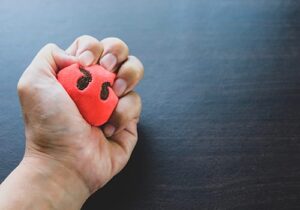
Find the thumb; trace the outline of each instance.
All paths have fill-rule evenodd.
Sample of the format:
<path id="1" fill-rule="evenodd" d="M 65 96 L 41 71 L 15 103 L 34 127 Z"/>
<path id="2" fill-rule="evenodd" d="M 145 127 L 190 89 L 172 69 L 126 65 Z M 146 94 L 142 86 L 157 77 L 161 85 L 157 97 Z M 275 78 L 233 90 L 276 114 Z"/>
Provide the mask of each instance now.
<path id="1" fill-rule="evenodd" d="M 30 71 L 30 74 L 36 74 L 34 73 L 42 74 L 40 73 L 50 74 L 54 76 L 56 76 L 56 75 L 59 70 L 72 64 L 78 62 L 78 60 L 75 56 L 69 55 L 55 44 L 50 43 L 50 44 L 45 45 L 38 53 L 33 60 L 31 64 L 27 70 Z"/>
<path id="2" fill-rule="evenodd" d="M 19 80 L 17 87 L 24 116 L 25 121 L 28 125 L 31 123 L 39 125 L 41 123 L 47 125 L 47 122 L 51 126 L 55 121 L 63 122 L 69 125 L 75 124 L 75 119 L 83 120 L 77 108 L 74 103 L 63 88 L 56 79 L 56 75 L 59 70 L 78 61 L 76 58 L 67 54 L 55 44 L 48 44 L 40 50 L 31 63 L 23 73 Z M 68 112 L 64 111 L 68 109 Z"/>

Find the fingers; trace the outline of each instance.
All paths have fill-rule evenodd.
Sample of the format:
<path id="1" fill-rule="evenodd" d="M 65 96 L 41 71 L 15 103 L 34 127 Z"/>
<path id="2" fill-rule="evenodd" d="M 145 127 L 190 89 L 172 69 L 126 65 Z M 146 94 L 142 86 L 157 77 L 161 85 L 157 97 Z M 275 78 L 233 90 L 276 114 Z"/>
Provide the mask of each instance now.
<path id="1" fill-rule="evenodd" d="M 112 168 L 111 175 L 113 176 L 120 172 L 121 169 L 126 165 L 137 142 L 138 137 L 137 134 L 137 126 L 136 122 L 131 121 L 126 127 L 123 131 L 115 135 L 114 136 L 112 140 L 108 142 L 108 143 L 110 147 L 110 156 L 112 165 L 111 170 Z"/>
<path id="2" fill-rule="evenodd" d="M 103 51 L 103 47 L 101 43 L 95 38 L 91 36 L 85 35 L 84 35 L 77 38 L 66 51 L 70 55 L 78 57 L 79 63 L 84 66 L 88 66 L 97 63 Z"/>
<path id="3" fill-rule="evenodd" d="M 117 78 L 113 87 L 116 94 L 120 97 L 132 90 L 142 78 L 144 73 L 144 69 L 142 63 L 136 57 L 132 56 L 128 56 L 129 50 L 127 45 L 121 40 L 117 38 L 107 38 L 100 41 L 103 45 L 104 49 L 103 54 L 100 59 L 100 65 L 104 66 L 107 70 L 112 71 L 116 71 L 118 68 Z"/>
<path id="4" fill-rule="evenodd" d="M 120 64 L 126 60 L 128 56 L 129 50 L 127 45 L 121 40 L 117 38 L 111 37 L 101 40 L 101 42 L 104 48 L 104 50 L 99 62 L 99 64 L 106 68 L 108 70 L 113 72 L 114 71 L 120 66 Z"/>
<path id="5" fill-rule="evenodd" d="M 117 78 L 113 86 L 113 89 L 117 96 L 121 97 L 131 91 L 139 82 L 143 77 L 144 73 L 144 69 L 143 65 L 140 61 L 139 59 L 134 56 L 129 56 L 126 62 L 124 62 L 118 71 Z"/>
<path id="6" fill-rule="evenodd" d="M 127 59 L 129 50 L 127 45 L 121 40 L 117 38 L 112 37 L 104 39 L 100 42 L 95 38 L 90 36 L 85 35 L 76 39 L 66 51 L 69 54 L 78 57 L 80 64 L 86 66 L 91 65 L 97 63 L 100 57 L 99 64 L 106 68 L 107 70 L 111 71 L 115 71 L 120 65 L 123 62 Z"/>
<path id="7" fill-rule="evenodd" d="M 76 39 L 70 47 L 65 51 L 70 55 L 78 57 L 80 64 L 85 66 L 95 64 L 99 59 L 99 63 L 108 70 L 113 72 L 119 69 L 117 74 L 116 81 L 113 87 L 116 94 L 120 97 L 124 95 L 133 89 L 142 78 L 144 73 L 144 69 L 142 63 L 136 57 L 132 56 L 128 56 L 129 50 L 127 45 L 121 40 L 117 38 L 112 37 L 103 39 L 99 42 L 96 38 L 89 36 L 85 35 Z"/>
<path id="8" fill-rule="evenodd" d="M 136 93 L 132 91 L 125 96 L 120 99 L 118 104 L 109 121 L 104 127 L 103 130 L 106 137 L 110 137 L 118 133 L 124 129 L 130 122 L 135 122 L 136 124 L 138 120 L 141 112 L 141 105 L 142 107 L 140 96 Z"/>

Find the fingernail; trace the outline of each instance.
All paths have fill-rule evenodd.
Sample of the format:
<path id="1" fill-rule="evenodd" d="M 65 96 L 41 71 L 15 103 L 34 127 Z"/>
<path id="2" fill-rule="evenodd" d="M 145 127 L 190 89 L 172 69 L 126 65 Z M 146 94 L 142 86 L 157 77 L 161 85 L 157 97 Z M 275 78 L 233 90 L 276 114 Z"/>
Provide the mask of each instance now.
<path id="1" fill-rule="evenodd" d="M 113 87 L 113 89 L 117 96 L 119 96 L 119 97 L 124 93 L 127 86 L 126 82 L 124 81 L 126 80 L 121 79 L 117 79 L 114 84 Z"/>
<path id="2" fill-rule="evenodd" d="M 106 137 L 110 137 L 114 134 L 115 130 L 115 127 L 110 124 L 107 124 L 104 128 L 104 133 Z"/>
<path id="3" fill-rule="evenodd" d="M 92 64 L 94 60 L 94 56 L 92 52 L 87 50 L 80 54 L 79 58 L 80 64 L 84 66 L 88 66 Z"/>
<path id="4" fill-rule="evenodd" d="M 112 71 L 117 63 L 117 59 L 116 56 L 112 55 L 114 54 L 109 53 L 107 54 L 103 57 L 100 60 L 100 65 L 101 65 L 105 68 L 110 71 Z"/>

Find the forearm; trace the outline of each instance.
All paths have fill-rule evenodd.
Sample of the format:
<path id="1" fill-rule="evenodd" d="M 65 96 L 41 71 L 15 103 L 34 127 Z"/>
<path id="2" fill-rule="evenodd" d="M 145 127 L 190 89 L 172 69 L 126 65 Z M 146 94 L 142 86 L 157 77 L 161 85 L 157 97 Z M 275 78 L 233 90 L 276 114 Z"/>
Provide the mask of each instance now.
<path id="1" fill-rule="evenodd" d="M 86 199 L 89 195 L 88 189 L 76 175 L 55 161 L 48 161 L 32 158 L 25 158 L 19 165 L 5 180 L 0 187 L 0 209 L 13 210 L 29 210 L 41 209 L 45 210 L 52 209 L 63 210 L 67 209 L 74 210 L 80 209 Z"/>

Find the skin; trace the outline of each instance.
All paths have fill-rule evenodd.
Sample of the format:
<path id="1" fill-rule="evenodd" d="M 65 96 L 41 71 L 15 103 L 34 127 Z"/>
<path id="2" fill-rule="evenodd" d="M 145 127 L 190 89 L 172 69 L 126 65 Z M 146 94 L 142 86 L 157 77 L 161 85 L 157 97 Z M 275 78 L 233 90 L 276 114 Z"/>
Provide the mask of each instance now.
<path id="1" fill-rule="evenodd" d="M 26 147 L 24 157 L 18 166 L 5 180 L 0 187 L 0 209 L 16 209 L 20 210 L 31 209 L 79 209 L 90 195 L 104 185 L 124 167 L 128 161 L 137 141 L 137 125 L 141 110 L 141 100 L 139 96 L 133 89 L 142 78 L 144 73 L 143 64 L 135 57 L 130 55 L 127 45 L 118 38 L 107 38 L 100 41 L 93 37 L 84 35 L 78 38 L 64 51 L 54 44 L 49 44 L 42 48 L 20 78 L 17 86 L 25 124 Z M 56 79 L 56 75 L 59 70 L 77 61 L 84 66 L 100 63 L 110 71 L 116 72 L 117 76 L 113 89 L 120 98 L 119 102 L 108 123 L 101 128 L 91 126 L 83 119 L 74 103 Z"/>

